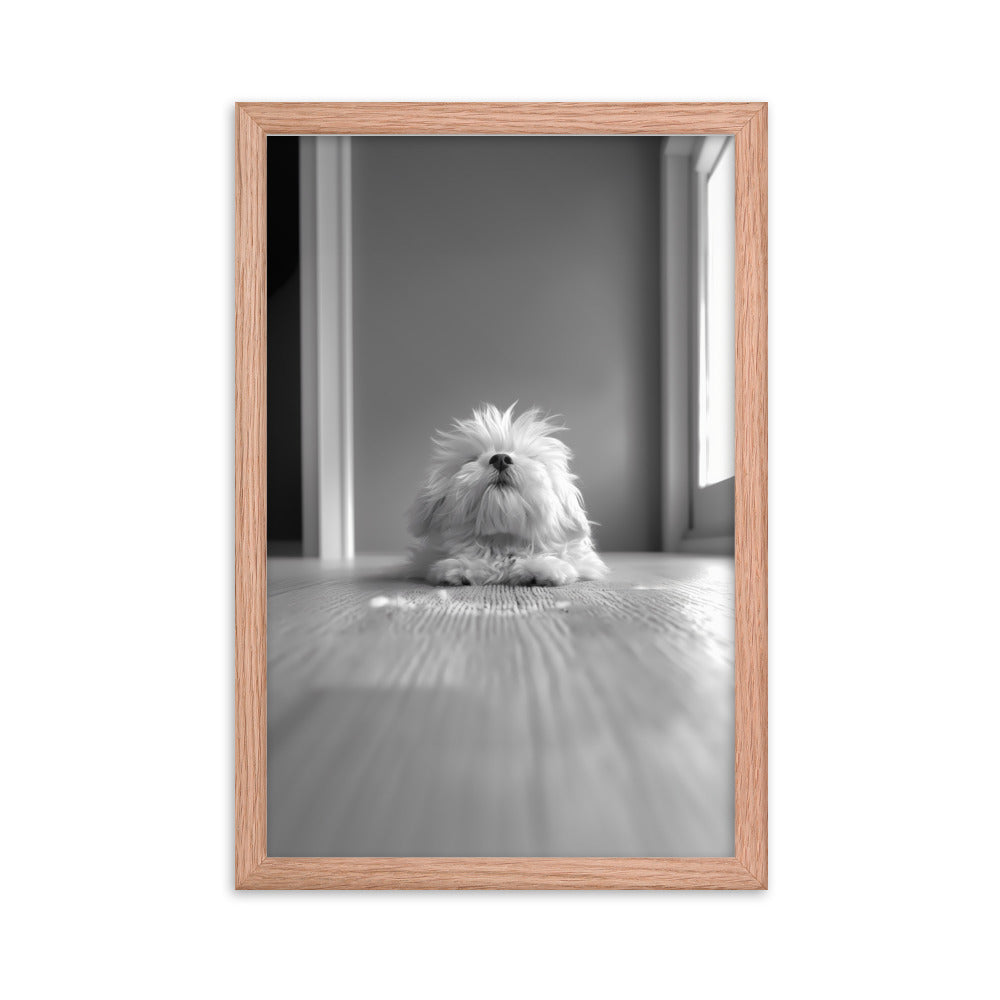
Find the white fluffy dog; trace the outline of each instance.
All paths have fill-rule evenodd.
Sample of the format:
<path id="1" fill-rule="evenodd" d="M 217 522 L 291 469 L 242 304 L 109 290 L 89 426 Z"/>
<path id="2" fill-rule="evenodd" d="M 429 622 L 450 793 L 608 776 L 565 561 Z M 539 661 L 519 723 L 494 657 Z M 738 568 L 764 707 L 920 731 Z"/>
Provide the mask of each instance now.
<path id="1" fill-rule="evenodd" d="M 503 412 L 488 404 L 434 438 L 435 451 L 427 481 L 410 513 L 410 531 L 421 541 L 413 556 L 416 570 L 432 584 L 560 585 L 603 577 L 608 569 L 595 552 L 581 494 L 569 469 L 570 450 L 552 434 L 565 429 L 533 409 L 513 418 L 513 405 Z"/>

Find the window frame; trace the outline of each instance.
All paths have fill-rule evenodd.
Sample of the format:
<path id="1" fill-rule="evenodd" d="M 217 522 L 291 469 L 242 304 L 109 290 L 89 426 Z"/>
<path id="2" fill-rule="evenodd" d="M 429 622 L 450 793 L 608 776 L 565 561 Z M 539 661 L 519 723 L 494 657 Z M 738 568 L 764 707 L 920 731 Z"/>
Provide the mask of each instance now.
<path id="1" fill-rule="evenodd" d="M 705 486 L 700 486 L 701 430 L 704 408 L 701 390 L 701 371 L 707 352 L 709 314 L 708 259 L 708 181 L 727 148 L 734 143 L 734 136 L 719 135 L 702 137 L 691 158 L 692 206 L 694 265 L 692 269 L 693 303 L 689 357 L 689 444 L 690 522 L 681 547 L 704 549 L 705 544 L 726 550 L 731 545 L 735 526 L 735 475 Z"/>

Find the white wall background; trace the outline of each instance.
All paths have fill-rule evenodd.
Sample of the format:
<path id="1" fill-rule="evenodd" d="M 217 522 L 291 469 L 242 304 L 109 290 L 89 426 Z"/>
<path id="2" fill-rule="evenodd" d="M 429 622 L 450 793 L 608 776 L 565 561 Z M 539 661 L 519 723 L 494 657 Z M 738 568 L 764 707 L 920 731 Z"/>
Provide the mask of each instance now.
<path id="1" fill-rule="evenodd" d="M 959 1 L 946 19 L 915 16 L 900 4 L 653 6 L 625 3 L 599 19 L 514 1 L 500 17 L 456 3 L 367 9 L 326 4 L 19 5 L 8 14 L 2 171 L 4 312 L 0 407 L 4 431 L 3 684 L 5 979 L 13 996 L 647 996 L 978 996 L 995 980 L 997 676 L 997 310 L 997 190 L 965 182 L 954 136 L 975 134 L 978 163 L 997 164 L 997 136 L 985 97 L 995 91 L 993 48 L 982 5 Z M 771 103 L 771 890 L 765 894 L 236 895 L 231 888 L 232 754 L 232 122 L 233 99 L 768 99 Z"/>
<path id="2" fill-rule="evenodd" d="M 661 139 L 653 138 L 560 137 L 360 138 L 352 139 L 355 470 L 356 551 L 404 552 L 413 542 L 406 529 L 406 514 L 426 476 L 433 434 L 486 401 L 504 407 L 519 399 L 518 413 L 533 405 L 562 416 L 589 517 L 599 523 L 596 540 L 603 550 L 660 551 L 660 374 L 659 203 Z"/>

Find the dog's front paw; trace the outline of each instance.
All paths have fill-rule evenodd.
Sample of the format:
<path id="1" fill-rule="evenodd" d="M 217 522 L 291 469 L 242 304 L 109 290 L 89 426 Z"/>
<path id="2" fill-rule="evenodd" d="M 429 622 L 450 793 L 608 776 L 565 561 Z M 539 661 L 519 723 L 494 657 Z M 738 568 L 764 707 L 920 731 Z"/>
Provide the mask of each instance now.
<path id="1" fill-rule="evenodd" d="M 512 573 L 512 582 L 520 585 L 533 586 L 560 586 L 575 582 L 578 578 L 578 574 L 572 565 L 555 557 L 537 557 L 521 561 Z"/>
<path id="2" fill-rule="evenodd" d="M 445 558 L 433 564 L 427 575 L 428 582 L 438 585 L 449 585 L 453 586 L 470 585 L 481 585 L 491 581 L 488 568 L 478 561 L 459 558 Z"/>
<path id="3" fill-rule="evenodd" d="M 454 558 L 446 558 L 438 561 L 431 566 L 427 575 L 428 582 L 435 585 L 446 585 L 457 586 L 470 584 L 467 565 L 462 561 Z"/>

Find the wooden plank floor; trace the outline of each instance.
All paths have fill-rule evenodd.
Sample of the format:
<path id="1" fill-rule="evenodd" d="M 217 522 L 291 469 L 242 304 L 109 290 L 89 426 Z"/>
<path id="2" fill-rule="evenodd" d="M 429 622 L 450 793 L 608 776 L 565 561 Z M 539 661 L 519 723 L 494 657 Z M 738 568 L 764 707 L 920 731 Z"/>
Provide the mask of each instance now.
<path id="1" fill-rule="evenodd" d="M 731 556 L 607 555 L 611 579 L 561 588 L 463 587 L 442 591 L 405 579 L 391 559 L 359 559 L 351 568 L 301 559 L 268 560 L 269 855 L 275 856 L 729 856 L 733 854 L 733 780 L 734 576 Z"/>

